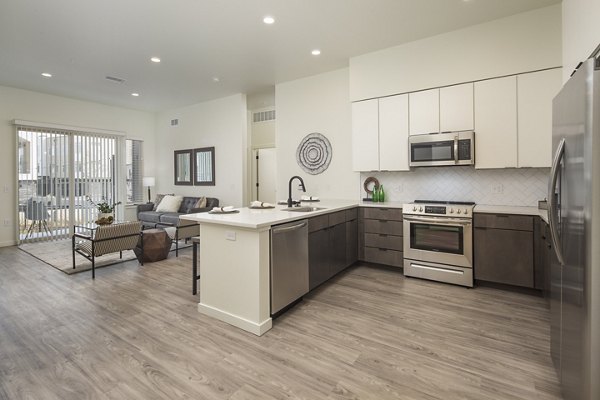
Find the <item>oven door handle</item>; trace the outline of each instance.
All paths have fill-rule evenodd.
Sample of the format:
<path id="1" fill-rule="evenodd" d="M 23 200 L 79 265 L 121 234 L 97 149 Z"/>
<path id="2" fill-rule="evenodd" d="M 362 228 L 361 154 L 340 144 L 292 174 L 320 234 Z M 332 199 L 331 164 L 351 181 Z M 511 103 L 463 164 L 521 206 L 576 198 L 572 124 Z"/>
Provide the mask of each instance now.
<path id="1" fill-rule="evenodd" d="M 457 225 L 468 226 L 472 224 L 471 220 L 454 219 L 448 218 L 431 218 L 416 216 L 404 216 L 403 219 L 410 222 L 425 222 L 438 224 L 442 224 L 449 225 L 447 224 Z"/>

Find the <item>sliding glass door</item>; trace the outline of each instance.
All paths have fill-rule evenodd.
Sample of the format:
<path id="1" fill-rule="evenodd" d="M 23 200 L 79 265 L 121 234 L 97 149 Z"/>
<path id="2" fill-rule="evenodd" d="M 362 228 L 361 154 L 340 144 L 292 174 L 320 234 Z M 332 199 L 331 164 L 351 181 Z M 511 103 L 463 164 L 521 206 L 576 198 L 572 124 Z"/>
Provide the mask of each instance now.
<path id="1" fill-rule="evenodd" d="M 96 208 L 92 205 L 89 199 L 96 203 L 104 201 L 111 203 L 116 201 L 118 192 L 117 177 L 117 137 L 75 132 L 23 127 L 17 127 L 18 153 L 18 214 L 19 230 L 18 235 L 20 243 L 64 239 L 69 238 L 73 231 L 73 226 L 93 222 L 97 214 Z"/>

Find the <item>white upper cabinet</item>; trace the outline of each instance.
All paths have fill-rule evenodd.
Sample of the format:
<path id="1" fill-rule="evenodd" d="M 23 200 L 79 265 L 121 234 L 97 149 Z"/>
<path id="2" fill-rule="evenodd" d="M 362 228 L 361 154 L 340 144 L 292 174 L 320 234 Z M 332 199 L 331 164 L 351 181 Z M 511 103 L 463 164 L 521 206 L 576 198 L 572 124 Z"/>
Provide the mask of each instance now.
<path id="1" fill-rule="evenodd" d="M 370 100 L 352 103 L 352 129 L 353 171 L 366 171 L 379 170 L 379 129 L 378 106 L 378 98 Z"/>
<path id="2" fill-rule="evenodd" d="M 410 135 L 414 135 L 434 133 L 440 133 L 440 89 L 432 89 L 409 94 L 409 110 L 410 122 L 409 131 Z"/>
<path id="3" fill-rule="evenodd" d="M 398 171 L 409 171 L 408 158 L 409 107 L 408 100 L 408 94 L 403 94 L 379 99 L 379 166 L 380 170 Z"/>
<path id="4" fill-rule="evenodd" d="M 517 167 L 517 76 L 507 77 L 487 80 L 475 83 L 474 90 L 474 103 L 475 117 L 474 121 L 475 133 L 475 168 L 506 168 Z"/>
<path id="5" fill-rule="evenodd" d="M 440 132 L 455 131 L 459 131 L 474 130 L 474 125 L 473 91 L 474 86 L 472 82 L 443 88 L 440 89 Z"/>
<path id="6" fill-rule="evenodd" d="M 562 80 L 562 68 L 518 75 L 517 79 L 518 89 L 518 167 L 550 167 L 552 154 L 552 100 L 561 88 Z"/>

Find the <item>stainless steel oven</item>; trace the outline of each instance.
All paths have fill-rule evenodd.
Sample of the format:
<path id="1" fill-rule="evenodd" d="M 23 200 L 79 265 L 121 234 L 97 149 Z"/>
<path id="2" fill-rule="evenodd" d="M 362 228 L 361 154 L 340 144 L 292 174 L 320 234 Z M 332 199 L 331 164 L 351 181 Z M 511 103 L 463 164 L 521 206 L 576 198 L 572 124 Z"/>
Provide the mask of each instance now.
<path id="1" fill-rule="evenodd" d="M 409 137 L 409 163 L 410 167 L 433 166 L 473 165 L 475 161 L 474 147 L 474 138 L 475 136 L 473 131 L 461 131 L 436 134 L 414 135 Z"/>
<path id="2" fill-rule="evenodd" d="M 429 202 L 417 203 L 403 205 L 404 275 L 436 280 L 473 287 L 473 235 L 472 218 L 473 204 L 458 203 L 454 204 L 444 204 Z"/>

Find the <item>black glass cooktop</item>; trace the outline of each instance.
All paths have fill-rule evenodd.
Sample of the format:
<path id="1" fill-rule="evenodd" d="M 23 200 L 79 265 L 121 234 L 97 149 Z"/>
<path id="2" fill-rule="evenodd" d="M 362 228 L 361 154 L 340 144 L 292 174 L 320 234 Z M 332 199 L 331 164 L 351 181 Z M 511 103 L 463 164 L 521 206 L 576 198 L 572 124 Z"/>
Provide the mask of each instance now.
<path id="1" fill-rule="evenodd" d="M 437 204 L 458 205 L 475 205 L 475 202 L 467 201 L 447 201 L 427 200 L 415 200 L 414 203 L 419 204 Z"/>

